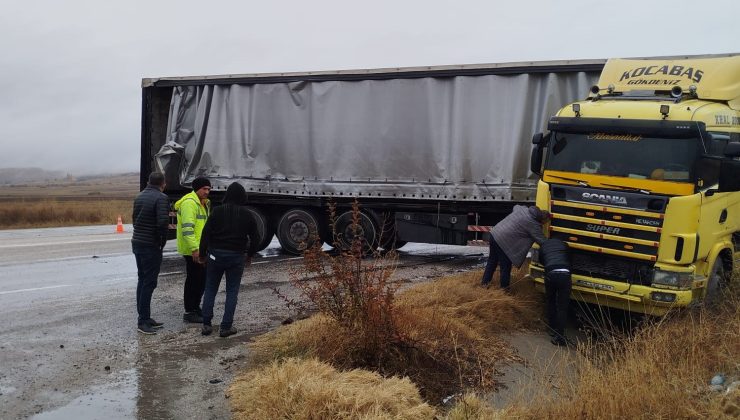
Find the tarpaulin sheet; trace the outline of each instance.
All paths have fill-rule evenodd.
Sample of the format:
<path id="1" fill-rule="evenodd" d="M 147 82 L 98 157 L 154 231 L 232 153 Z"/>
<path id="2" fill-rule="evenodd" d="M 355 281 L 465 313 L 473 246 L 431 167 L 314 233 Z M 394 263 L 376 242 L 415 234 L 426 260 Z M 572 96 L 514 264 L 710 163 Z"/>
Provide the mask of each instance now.
<path id="1" fill-rule="evenodd" d="M 166 142 L 156 157 L 161 170 L 178 172 L 181 185 L 187 185 L 198 175 L 208 176 L 217 188 L 237 180 L 251 191 L 290 195 L 321 196 L 340 195 L 426 199 L 485 200 L 529 200 L 533 198 L 536 178 L 529 170 L 532 134 L 545 130 L 548 118 L 566 103 L 585 97 L 599 74 L 579 72 L 564 72 L 404 79 L 184 86 L 174 87 L 170 110 Z"/>

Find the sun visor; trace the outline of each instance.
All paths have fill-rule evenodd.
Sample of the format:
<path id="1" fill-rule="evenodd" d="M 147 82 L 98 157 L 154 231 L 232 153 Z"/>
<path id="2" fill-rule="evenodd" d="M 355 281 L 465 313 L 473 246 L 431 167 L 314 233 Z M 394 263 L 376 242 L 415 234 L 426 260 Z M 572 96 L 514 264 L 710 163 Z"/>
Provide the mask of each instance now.
<path id="1" fill-rule="evenodd" d="M 597 85 L 605 90 L 609 85 L 613 86 L 616 93 L 640 90 L 669 91 L 678 85 L 685 93 L 689 91 L 691 86 L 695 86 L 697 96 L 701 99 L 728 101 L 740 98 L 740 78 L 736 75 L 740 74 L 740 55 L 735 54 L 726 56 L 684 59 L 608 59 Z"/>

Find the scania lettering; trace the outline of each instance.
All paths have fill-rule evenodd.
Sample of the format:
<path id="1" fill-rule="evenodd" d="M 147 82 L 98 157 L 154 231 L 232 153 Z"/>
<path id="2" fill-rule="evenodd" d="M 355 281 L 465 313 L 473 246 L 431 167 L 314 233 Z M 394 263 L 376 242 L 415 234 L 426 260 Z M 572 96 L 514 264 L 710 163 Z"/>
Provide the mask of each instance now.
<path id="1" fill-rule="evenodd" d="M 594 200 L 603 202 L 608 203 L 620 205 L 626 205 L 627 203 L 626 198 L 621 196 L 617 196 L 604 194 L 592 193 L 583 193 L 582 196 L 585 200 Z"/>
<path id="2" fill-rule="evenodd" d="M 565 106 L 549 119 L 548 132 L 534 135 L 530 169 L 540 175 L 536 198 L 537 205 L 550 211 L 553 217 L 547 229 L 548 236 L 566 241 L 571 249 L 573 287 L 571 298 L 585 302 L 654 315 L 665 315 L 671 308 L 718 302 L 730 281 L 740 244 L 740 128 L 736 121 L 740 120 L 740 53 L 691 57 L 608 60 L 588 98 Z M 530 265 L 530 274 L 538 288 L 543 289 L 544 271 L 535 248 Z"/>

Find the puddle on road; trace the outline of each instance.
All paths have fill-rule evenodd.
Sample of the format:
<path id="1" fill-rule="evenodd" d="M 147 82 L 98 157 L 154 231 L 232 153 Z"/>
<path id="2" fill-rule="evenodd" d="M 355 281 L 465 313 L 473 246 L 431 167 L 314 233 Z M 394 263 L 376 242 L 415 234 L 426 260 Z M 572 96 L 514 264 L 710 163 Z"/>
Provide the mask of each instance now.
<path id="1" fill-rule="evenodd" d="M 83 396 L 79 397 L 62 407 L 35 415 L 31 419 L 38 420 L 46 420 L 53 419 L 57 420 L 100 419 L 111 420 L 136 418 L 136 403 L 138 391 L 137 374 L 135 369 L 130 369 L 121 372 L 118 379 L 112 383 L 90 388 Z"/>

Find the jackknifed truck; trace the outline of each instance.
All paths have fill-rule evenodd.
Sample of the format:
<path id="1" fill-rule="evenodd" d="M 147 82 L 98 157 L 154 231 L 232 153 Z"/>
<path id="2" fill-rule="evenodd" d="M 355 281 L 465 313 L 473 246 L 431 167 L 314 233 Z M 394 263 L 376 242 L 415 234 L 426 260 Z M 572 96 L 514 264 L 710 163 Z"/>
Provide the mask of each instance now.
<path id="1" fill-rule="evenodd" d="M 670 58 L 608 60 L 588 98 L 564 106 L 548 120 L 546 134 L 536 134 L 532 141 L 531 170 L 542 176 L 537 186 L 536 204 L 554 215 L 548 227 L 550 236 L 567 242 L 572 252 L 572 298 L 583 302 L 660 316 L 672 308 L 718 301 L 730 281 L 740 244 L 740 72 L 740 54 Z M 544 270 L 535 248 L 530 265 L 530 274 L 539 287 L 544 285 Z"/>
<path id="2" fill-rule="evenodd" d="M 399 247 L 406 242 L 418 242 L 462 245 L 487 238 L 488 228 L 510 213 L 515 204 L 534 202 L 538 177 L 529 171 L 531 133 L 545 129 L 548 118 L 563 104 L 581 98 L 595 82 L 606 60 L 584 60 L 292 73 L 150 78 L 142 82 L 141 187 L 153 169 L 166 174 L 167 193 L 173 202 L 189 191 L 191 181 L 198 176 L 207 176 L 213 185 L 211 196 L 217 203 L 230 182 L 240 182 L 249 194 L 249 206 L 258 223 L 258 249 L 265 249 L 275 234 L 285 252 L 297 254 L 314 240 L 331 241 L 332 227 L 347 243 L 357 231 L 369 249 Z M 351 203 L 357 199 L 361 209 L 359 229 L 353 231 Z M 331 201 L 338 211 L 332 226 L 326 212 Z"/>

